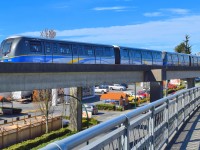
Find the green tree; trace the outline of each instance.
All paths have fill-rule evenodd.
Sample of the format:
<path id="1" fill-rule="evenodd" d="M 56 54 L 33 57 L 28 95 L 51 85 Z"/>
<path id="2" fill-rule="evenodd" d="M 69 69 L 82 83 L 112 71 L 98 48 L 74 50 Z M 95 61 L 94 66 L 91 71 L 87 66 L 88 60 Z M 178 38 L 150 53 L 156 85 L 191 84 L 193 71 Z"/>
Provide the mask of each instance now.
<path id="1" fill-rule="evenodd" d="M 175 52 L 182 53 L 191 54 L 191 47 L 192 47 L 189 43 L 189 37 L 190 39 L 189 35 L 185 35 L 185 40 L 175 47 Z"/>

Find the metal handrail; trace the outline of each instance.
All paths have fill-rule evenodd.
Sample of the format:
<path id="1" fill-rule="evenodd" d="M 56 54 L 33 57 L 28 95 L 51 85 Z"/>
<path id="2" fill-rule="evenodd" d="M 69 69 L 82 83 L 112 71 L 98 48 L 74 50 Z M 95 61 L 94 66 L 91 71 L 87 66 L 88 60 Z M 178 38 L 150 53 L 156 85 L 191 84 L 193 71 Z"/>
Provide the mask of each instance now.
<path id="1" fill-rule="evenodd" d="M 51 143 L 41 150 L 53 150 L 57 149 L 66 150 L 71 149 L 100 135 L 100 134 L 110 130 L 114 128 L 124 126 L 125 128 L 123 132 L 125 133 L 112 137 L 119 142 L 118 145 L 119 146 L 125 147 L 125 149 L 130 146 L 136 147 L 140 147 L 145 145 L 145 140 L 147 145 L 154 149 L 158 149 L 169 142 L 169 138 L 172 134 L 172 133 L 177 131 L 179 124 L 178 122 L 181 118 L 181 121 L 185 121 L 186 115 L 185 117 L 185 112 L 190 111 L 190 112 L 186 114 L 190 115 L 193 110 L 199 107 L 200 101 L 200 97 L 199 90 L 200 92 L 200 87 L 195 87 L 193 88 L 184 90 L 173 95 L 168 96 L 146 105 L 136 109 L 128 113 L 124 114 L 105 122 L 99 124 L 86 130 L 80 132 L 76 134 L 62 140 Z M 190 103 L 178 106 L 179 99 L 177 98 L 182 95 L 189 97 Z M 139 117 L 142 123 L 138 124 L 132 121 L 135 117 Z M 94 149 L 90 145 L 95 145 L 95 140 L 93 143 L 85 146 L 90 149 Z M 144 112 L 150 112 L 151 115 L 145 117 L 145 115 L 141 116 Z M 110 136 L 112 131 L 105 133 Z M 175 99 L 176 101 L 172 103 L 170 100 Z M 120 146 L 119 141 L 123 141 Z M 134 132 L 136 131 L 138 132 L 135 135 Z M 184 102 L 186 97 L 183 97 Z M 102 147 L 104 144 L 102 140 L 102 142 Z M 195 95 L 199 95 L 196 98 Z M 164 133 L 159 133 L 161 131 Z M 131 135 L 132 131 L 134 133 Z M 111 143 L 114 141 L 110 141 Z M 105 140 L 106 142 L 106 135 Z M 165 106 L 162 105 L 165 104 Z"/>

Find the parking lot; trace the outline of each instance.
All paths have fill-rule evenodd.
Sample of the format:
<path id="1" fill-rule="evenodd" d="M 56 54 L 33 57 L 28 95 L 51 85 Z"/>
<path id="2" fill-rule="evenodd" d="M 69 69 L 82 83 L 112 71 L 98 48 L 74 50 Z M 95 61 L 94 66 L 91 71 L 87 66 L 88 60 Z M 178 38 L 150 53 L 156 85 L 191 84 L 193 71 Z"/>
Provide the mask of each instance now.
<path id="1" fill-rule="evenodd" d="M 13 107 L 17 108 L 21 108 L 22 109 L 22 113 L 20 114 L 6 115 L 0 114 L 0 124 L 2 124 L 4 120 L 7 120 L 9 122 L 16 119 L 18 117 L 22 117 L 30 115 L 33 116 L 40 115 L 41 113 L 41 112 L 34 103 L 30 102 L 31 103 L 23 103 L 15 101 L 13 103 Z M 111 111 L 99 110 L 98 114 L 97 115 L 93 115 L 93 117 L 100 121 L 105 121 L 118 116 L 132 110 L 126 110 L 121 112 L 119 111 Z M 95 104 L 102 103 L 104 102 L 100 101 L 100 95 L 102 94 L 96 94 L 95 97 L 82 100 L 82 103 L 93 103 Z M 57 104 L 57 106 L 55 106 L 53 113 L 55 115 L 62 115 L 63 111 L 63 104 Z M 68 116 L 70 115 L 69 112 L 70 112 L 69 107 L 69 105 L 66 105 L 66 110 L 64 114 Z M 134 85 L 129 85 L 128 90 L 123 92 L 135 91 L 134 90 Z M 138 91 L 142 90 L 142 89 L 138 84 L 136 91 Z M 122 92 L 120 91 L 114 90 L 111 92 Z"/>

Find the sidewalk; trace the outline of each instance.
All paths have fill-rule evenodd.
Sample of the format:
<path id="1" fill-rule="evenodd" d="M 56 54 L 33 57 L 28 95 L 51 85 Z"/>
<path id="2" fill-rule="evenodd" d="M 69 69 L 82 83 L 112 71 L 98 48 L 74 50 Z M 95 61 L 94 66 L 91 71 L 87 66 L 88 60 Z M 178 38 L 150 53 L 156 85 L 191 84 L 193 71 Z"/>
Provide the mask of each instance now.
<path id="1" fill-rule="evenodd" d="M 197 110 L 188 121 L 180 130 L 177 134 L 172 140 L 171 144 L 166 147 L 166 150 L 170 149 L 171 150 L 200 150 L 200 108 L 197 109 Z"/>

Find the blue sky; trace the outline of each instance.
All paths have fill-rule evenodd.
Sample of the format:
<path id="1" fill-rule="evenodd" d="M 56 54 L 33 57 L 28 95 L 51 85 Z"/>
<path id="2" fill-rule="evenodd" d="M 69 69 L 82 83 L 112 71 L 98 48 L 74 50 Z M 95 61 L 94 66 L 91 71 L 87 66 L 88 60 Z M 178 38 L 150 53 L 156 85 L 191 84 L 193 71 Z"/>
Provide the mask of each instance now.
<path id="1" fill-rule="evenodd" d="M 57 33 L 57 39 L 85 42 L 108 44 L 125 46 L 142 48 L 159 50 L 174 51 L 174 47 L 184 40 L 186 34 L 190 35 L 190 43 L 192 46 L 192 52 L 195 53 L 200 52 L 200 17 L 199 0 L 150 0 L 152 1 L 144 0 L 25 0 L 2 0 L 0 3 L 0 41 L 9 36 L 15 35 L 40 36 L 40 31 L 46 28 L 55 29 Z"/>

